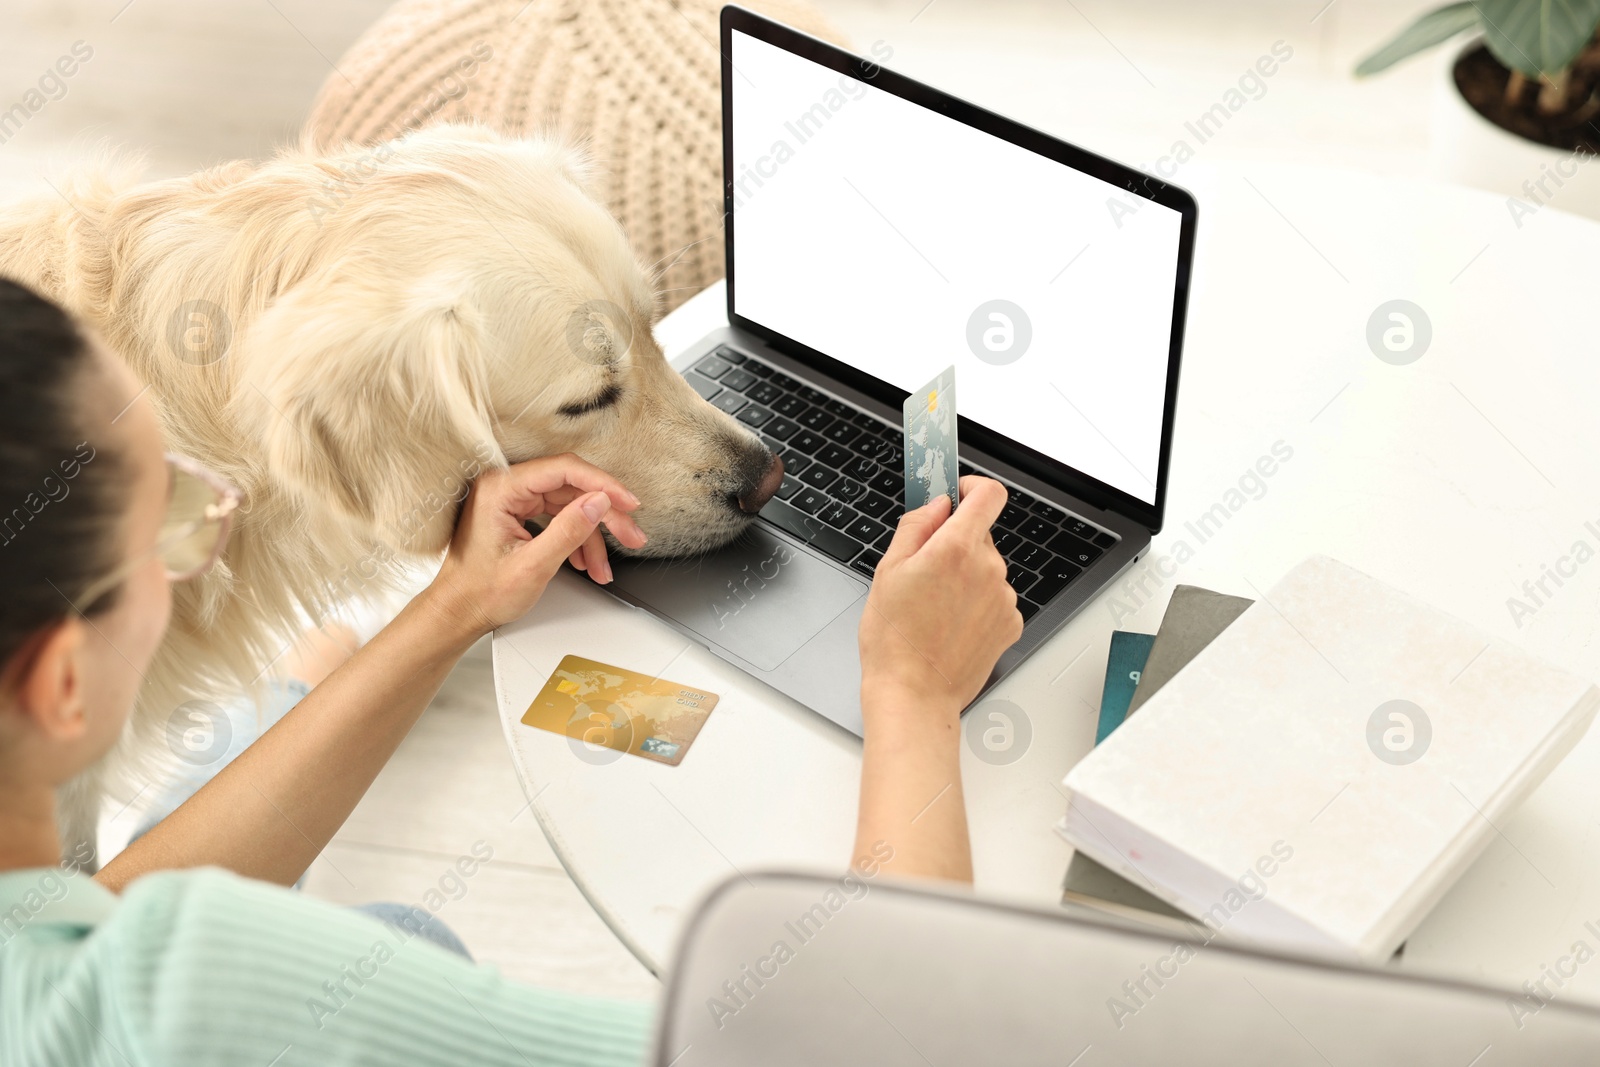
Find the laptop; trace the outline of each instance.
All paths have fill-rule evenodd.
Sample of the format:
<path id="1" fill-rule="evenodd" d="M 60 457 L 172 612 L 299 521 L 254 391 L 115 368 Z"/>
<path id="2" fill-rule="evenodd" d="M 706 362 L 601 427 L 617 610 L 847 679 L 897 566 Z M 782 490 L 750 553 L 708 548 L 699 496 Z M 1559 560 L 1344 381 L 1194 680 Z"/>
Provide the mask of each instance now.
<path id="1" fill-rule="evenodd" d="M 984 690 L 1001 681 L 1141 556 L 1162 524 L 1197 211 L 1193 197 L 1177 187 L 1036 131 L 748 11 L 728 6 L 720 23 L 728 321 L 673 364 L 703 397 L 755 431 L 784 462 L 783 482 L 747 533 L 724 549 L 686 562 L 616 561 L 613 594 L 658 616 L 718 656 L 857 735 L 861 733 L 857 630 L 874 570 L 905 506 L 902 403 L 947 366 L 955 365 L 960 471 L 995 477 L 1011 497 L 993 532 L 1026 622 L 1021 637 L 999 660 Z"/>

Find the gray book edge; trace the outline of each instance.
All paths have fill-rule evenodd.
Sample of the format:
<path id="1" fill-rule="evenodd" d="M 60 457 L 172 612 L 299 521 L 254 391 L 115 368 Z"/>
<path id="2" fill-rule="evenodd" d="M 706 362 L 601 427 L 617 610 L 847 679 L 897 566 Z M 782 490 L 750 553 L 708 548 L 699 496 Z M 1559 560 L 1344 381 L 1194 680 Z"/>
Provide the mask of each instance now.
<path id="1" fill-rule="evenodd" d="M 1191 936 L 1198 923 L 1169 904 L 1081 852 L 1075 852 L 1068 865 L 1063 883 L 1062 903 L 1088 908 L 1098 912 L 1157 926 L 1164 930 Z"/>
<path id="2" fill-rule="evenodd" d="M 1253 603 L 1251 599 L 1219 593 L 1196 586 L 1180 585 L 1174 589 L 1128 709 L 1128 717 L 1133 714 Z"/>

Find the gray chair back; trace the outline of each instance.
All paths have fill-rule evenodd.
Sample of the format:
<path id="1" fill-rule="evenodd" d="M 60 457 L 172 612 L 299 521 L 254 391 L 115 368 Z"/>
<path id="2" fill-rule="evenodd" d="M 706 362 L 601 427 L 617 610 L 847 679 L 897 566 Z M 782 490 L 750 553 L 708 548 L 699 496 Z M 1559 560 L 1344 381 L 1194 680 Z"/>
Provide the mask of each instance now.
<path id="1" fill-rule="evenodd" d="M 864 879 L 773 873 L 733 878 L 710 894 L 688 926 L 667 987 L 654 1062 L 663 1067 L 841 1064 L 904 1065 L 911 1067 L 1003 1064 L 1090 1067 L 1109 1064 L 1266 1065 L 1273 1067 L 1403 1064 L 1413 1067 L 1487 1067 L 1491 1064 L 1600 1064 L 1600 1010 L 1558 1001 L 1542 1004 L 1517 991 L 1201 942 L 922 888 Z"/>

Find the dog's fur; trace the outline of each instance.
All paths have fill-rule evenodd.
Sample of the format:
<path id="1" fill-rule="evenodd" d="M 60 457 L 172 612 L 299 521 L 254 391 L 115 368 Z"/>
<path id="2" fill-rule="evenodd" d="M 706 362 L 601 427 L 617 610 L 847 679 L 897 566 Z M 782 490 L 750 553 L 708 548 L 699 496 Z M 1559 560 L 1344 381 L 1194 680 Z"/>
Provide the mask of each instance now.
<path id="1" fill-rule="evenodd" d="M 441 125 L 384 146 L 327 154 L 300 148 L 261 165 L 233 162 L 189 178 L 136 185 L 129 167 L 110 160 L 77 170 L 51 195 L 0 209 L 0 272 L 51 296 L 88 323 L 148 386 L 172 450 L 197 457 L 248 494 L 223 560 L 207 577 L 176 587 L 173 624 L 141 691 L 132 749 L 153 745 L 180 704 L 240 692 L 257 678 L 293 633 L 343 600 L 384 593 L 406 561 L 439 557 L 449 538 L 466 483 L 485 467 L 571 451 L 611 473 L 638 495 L 647 555 L 686 555 L 727 543 L 750 523 L 738 501 L 772 480 L 773 456 L 750 430 L 701 399 L 667 364 L 651 333 L 655 294 L 615 222 L 587 191 L 582 153 L 552 141 L 510 139 L 478 126 Z M 89 781 L 67 794 L 62 828 L 69 841 L 91 840 L 101 784 Z"/>

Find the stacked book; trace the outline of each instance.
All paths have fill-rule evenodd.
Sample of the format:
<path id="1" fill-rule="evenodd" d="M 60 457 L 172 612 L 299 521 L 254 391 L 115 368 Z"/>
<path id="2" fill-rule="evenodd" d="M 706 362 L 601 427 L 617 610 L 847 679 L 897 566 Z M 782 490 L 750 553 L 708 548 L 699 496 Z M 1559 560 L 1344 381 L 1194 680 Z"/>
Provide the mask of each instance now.
<path id="1" fill-rule="evenodd" d="M 1496 834 L 1499 825 L 1583 736 L 1600 705 L 1600 689 L 1329 558 L 1314 557 L 1293 570 L 1257 602 L 1186 586 L 1176 588 L 1157 635 L 1113 634 L 1097 747 L 1064 780 L 1070 804 L 1057 829 L 1076 849 L 1064 883 L 1064 902 L 1206 942 L 1217 937 L 1371 962 L 1387 960 Z"/>

